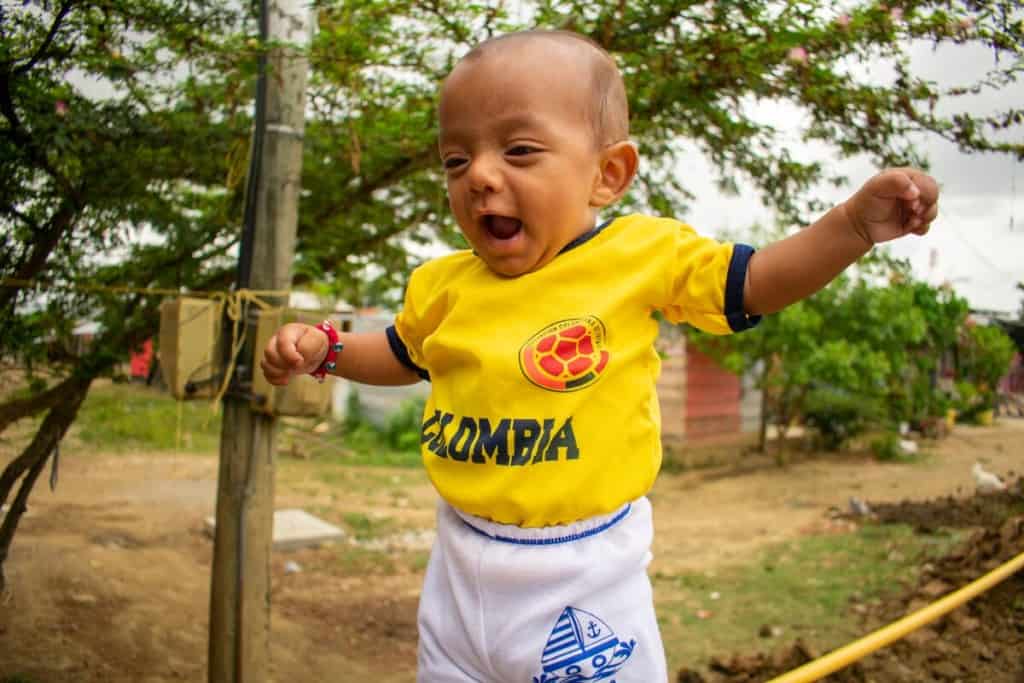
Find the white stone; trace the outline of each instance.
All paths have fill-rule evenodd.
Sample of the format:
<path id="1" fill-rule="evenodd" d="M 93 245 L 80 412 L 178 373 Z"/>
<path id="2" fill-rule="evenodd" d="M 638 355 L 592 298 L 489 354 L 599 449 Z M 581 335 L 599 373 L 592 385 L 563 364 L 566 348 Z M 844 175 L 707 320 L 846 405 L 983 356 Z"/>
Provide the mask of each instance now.
<path id="1" fill-rule="evenodd" d="M 337 541 L 344 537 L 343 530 L 316 517 L 300 509 L 275 510 L 273 518 L 272 550 L 292 550 L 300 548 L 319 545 L 326 542 Z M 214 517 L 207 517 L 206 522 L 207 528 L 212 536 L 216 522 Z"/>

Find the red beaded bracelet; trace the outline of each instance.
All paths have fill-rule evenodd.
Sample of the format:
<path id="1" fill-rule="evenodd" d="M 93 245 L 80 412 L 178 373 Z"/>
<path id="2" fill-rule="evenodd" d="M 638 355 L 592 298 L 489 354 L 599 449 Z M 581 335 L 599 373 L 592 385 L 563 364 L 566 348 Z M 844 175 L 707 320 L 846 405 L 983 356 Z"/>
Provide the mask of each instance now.
<path id="1" fill-rule="evenodd" d="M 337 358 L 344 347 L 343 343 L 340 341 L 339 334 L 327 319 L 314 327 L 324 332 L 328 338 L 328 349 L 324 360 L 319 367 L 310 373 L 315 378 L 322 383 L 328 373 L 336 368 L 337 364 Z"/>

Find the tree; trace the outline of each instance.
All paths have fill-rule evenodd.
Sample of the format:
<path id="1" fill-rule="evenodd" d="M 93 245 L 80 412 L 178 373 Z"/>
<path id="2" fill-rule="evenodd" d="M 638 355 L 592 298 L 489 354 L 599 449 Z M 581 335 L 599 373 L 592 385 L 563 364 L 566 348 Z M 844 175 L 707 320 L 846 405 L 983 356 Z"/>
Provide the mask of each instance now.
<path id="1" fill-rule="evenodd" d="M 5 502 L 20 477 L 20 489 L 0 528 L 0 568 L 35 480 L 73 420 L 94 378 L 104 373 L 157 330 L 159 299 L 138 292 L 145 288 L 223 288 L 231 279 L 233 263 L 227 256 L 236 239 L 235 207 L 240 199 L 230 175 L 232 154 L 248 140 L 248 115 L 238 115 L 251 96 L 232 81 L 253 67 L 233 53 L 241 42 L 244 16 L 217 3 L 181 3 L 157 0 L 95 2 L 63 1 L 0 6 L 0 247 L 0 330 L 0 358 L 14 363 L 45 363 L 27 392 L 7 395 L 0 404 L 0 431 L 17 420 L 44 412 L 45 416 L 33 439 L 0 475 L 0 502 Z M 70 343 L 72 327 L 83 317 L 97 320 L 102 330 L 88 351 L 77 354 Z M 102 96 L 86 94 L 99 88 L 109 91 Z"/>
<path id="2" fill-rule="evenodd" d="M 759 333 L 719 337 L 693 332 L 689 338 L 729 369 L 740 374 L 753 372 L 755 385 L 764 392 L 760 449 L 765 450 L 765 426 L 773 422 L 784 437 L 788 425 L 798 419 L 817 430 L 826 449 L 835 449 L 868 426 L 924 421 L 944 412 L 944 403 L 935 386 L 939 360 L 956 346 L 968 314 L 967 302 L 947 288 L 937 288 L 910 278 L 907 264 L 891 260 L 883 252 L 866 261 L 856 279 L 844 274 L 819 293 L 763 320 Z"/>
<path id="3" fill-rule="evenodd" d="M 463 3 L 452 0 L 318 0 L 320 31 L 310 51 L 312 65 L 296 278 L 357 302 L 393 300 L 427 244 L 460 242 L 448 213 L 433 141 L 437 86 L 456 58 L 485 36 L 528 25 L 576 29 L 614 53 L 628 80 L 634 134 L 647 161 L 628 205 L 681 214 L 690 198 L 685 177 L 676 175 L 680 140 L 689 140 L 713 160 L 722 191 L 732 191 L 739 176 L 753 181 L 767 201 L 794 219 L 814 205 L 803 193 L 818 181 L 835 180 L 828 168 L 796 158 L 773 127 L 757 119 L 753 105 L 767 101 L 788 103 L 806 116 L 805 139 L 824 142 L 840 156 L 866 154 L 879 164 L 920 163 L 912 137 L 927 132 L 953 141 L 964 150 L 1024 154 L 1024 144 L 1002 141 L 1024 122 L 1020 108 L 970 115 L 952 106 L 962 94 L 1011 86 L 1018 75 L 1024 26 L 1016 2 L 916 1 L 851 3 L 846 15 L 824 2 L 566 1 Z M 26 498 L 43 463 L 68 428 L 93 378 L 109 371 L 119 357 L 157 331 L 157 298 L 137 291 L 146 288 L 218 289 L 230 285 L 237 244 L 256 58 L 262 49 L 247 4 L 223 0 L 36 0 L 0 7 L 0 186 L 0 358 L 48 362 L 35 385 L 0 402 L 0 429 L 31 415 L 46 414 L 35 438 L 0 476 L 0 503 L 22 479 L 18 500 Z M 985 46 L 1001 59 L 980 82 L 946 90 L 911 73 L 906 51 L 914 41 Z M 103 332 L 89 351 L 75 354 L 66 341 L 75 321 L 86 316 L 102 322 Z M 893 65 L 894 78 L 874 83 L 853 67 L 879 59 Z M 21 512 L 17 500 L 0 528 L 0 565 Z"/>

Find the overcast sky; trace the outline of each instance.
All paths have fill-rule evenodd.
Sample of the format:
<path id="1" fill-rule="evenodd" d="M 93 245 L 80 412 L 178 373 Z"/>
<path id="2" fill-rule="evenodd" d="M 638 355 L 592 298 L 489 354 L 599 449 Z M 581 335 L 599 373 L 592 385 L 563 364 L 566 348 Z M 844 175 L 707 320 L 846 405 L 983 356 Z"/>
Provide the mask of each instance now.
<path id="1" fill-rule="evenodd" d="M 931 162 L 930 171 L 941 186 L 940 215 L 928 236 L 900 239 L 889 247 L 896 256 L 907 258 L 918 276 L 935 285 L 947 281 L 974 307 L 1018 313 L 1024 296 L 1014 285 L 1024 279 L 1024 165 L 1005 154 L 966 155 L 937 137 L 923 139 L 921 146 Z M 698 197 L 686 220 L 707 233 L 741 233 L 758 219 L 767 225 L 775 222 L 749 187 L 737 198 L 723 197 L 710 181 L 692 183 Z M 995 64 L 991 53 L 976 47 L 952 47 L 936 52 L 925 46 L 914 52 L 914 72 L 943 84 L 968 83 Z M 965 107 L 974 113 L 1024 106 L 1024 83 L 1013 88 L 977 96 Z M 848 160 L 839 166 L 851 180 L 849 188 L 824 190 L 821 198 L 837 202 L 846 198 L 877 170 L 865 160 Z M 706 164 L 696 153 L 686 161 L 689 179 L 711 175 Z M 780 109 L 773 113 L 774 122 L 782 126 L 794 113 Z M 820 153 L 813 157 L 828 161 L 830 157 Z M 1018 127 L 1015 141 L 1020 143 L 1022 132 Z M 792 149 L 805 148 L 794 139 Z"/>

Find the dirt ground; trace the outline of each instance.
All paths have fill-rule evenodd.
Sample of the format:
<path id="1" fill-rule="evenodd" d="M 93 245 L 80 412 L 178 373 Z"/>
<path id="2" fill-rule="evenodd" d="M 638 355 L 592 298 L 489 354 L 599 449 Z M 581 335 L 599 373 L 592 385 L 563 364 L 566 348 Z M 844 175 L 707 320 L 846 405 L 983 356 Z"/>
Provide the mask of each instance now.
<path id="1" fill-rule="evenodd" d="M 1024 575 L 1016 574 L 940 619 L 916 630 L 887 647 L 820 680 L 830 683 L 862 683 L 869 681 L 908 683 L 919 681 L 983 681 L 987 683 L 1024 683 Z M 967 499 L 944 497 L 922 502 L 906 501 L 876 506 L 880 522 L 912 524 L 918 533 L 933 533 L 940 528 L 974 528 L 974 532 L 956 550 L 924 567 L 915 585 L 903 594 L 874 606 L 860 605 L 864 633 L 874 631 L 928 605 L 1016 557 L 1024 547 L 1024 515 L 1014 515 L 1024 494 L 1024 479 L 1013 480 L 1008 490 Z M 800 640 L 770 653 L 737 654 L 727 658 L 715 657 L 705 673 L 687 668 L 678 672 L 677 683 L 750 683 L 771 679 L 817 658 L 819 654 Z"/>
<path id="2" fill-rule="evenodd" d="M 204 531 L 204 518 L 214 513 L 216 459 L 201 455 L 91 453 L 71 442 L 62 453 L 59 485 L 53 493 L 42 480 L 35 490 L 6 564 L 8 591 L 0 597 L 0 678 L 18 673 L 34 683 L 205 681 L 212 542 Z M 281 682 L 369 680 L 392 683 L 414 681 L 416 636 L 415 611 L 433 520 L 434 493 L 419 470 L 343 467 L 326 473 L 309 462 L 283 459 L 278 467 L 276 508 L 300 507 L 339 525 L 355 515 L 377 531 L 367 540 L 273 555 L 271 680 Z M 1024 420 L 1004 420 L 989 428 L 958 427 L 916 465 L 883 464 L 855 455 L 808 460 L 780 470 L 768 458 L 747 457 L 731 465 L 661 476 L 652 494 L 657 529 L 652 572 L 715 568 L 739 562 L 766 545 L 822 530 L 829 524 L 828 509 L 845 510 L 851 495 L 878 505 L 953 496 L 958 502 L 974 494 L 970 468 L 976 460 L 1005 477 L 1024 468 Z M 1003 542 L 978 540 L 974 554 L 981 565 L 1024 544 L 1022 536 Z M 931 577 L 952 582 L 974 578 L 951 570 Z M 0 468 L 14 456 L 0 444 Z M 955 680 L 1000 681 L 962 673 Z M 303 571 L 286 574 L 286 562 L 296 562 Z M 1021 599 L 992 593 L 995 601 Z M 712 680 L 765 680 L 758 676 Z M 865 615 L 878 621 L 894 615 Z M 848 680 L 904 680 L 867 677 Z"/>

